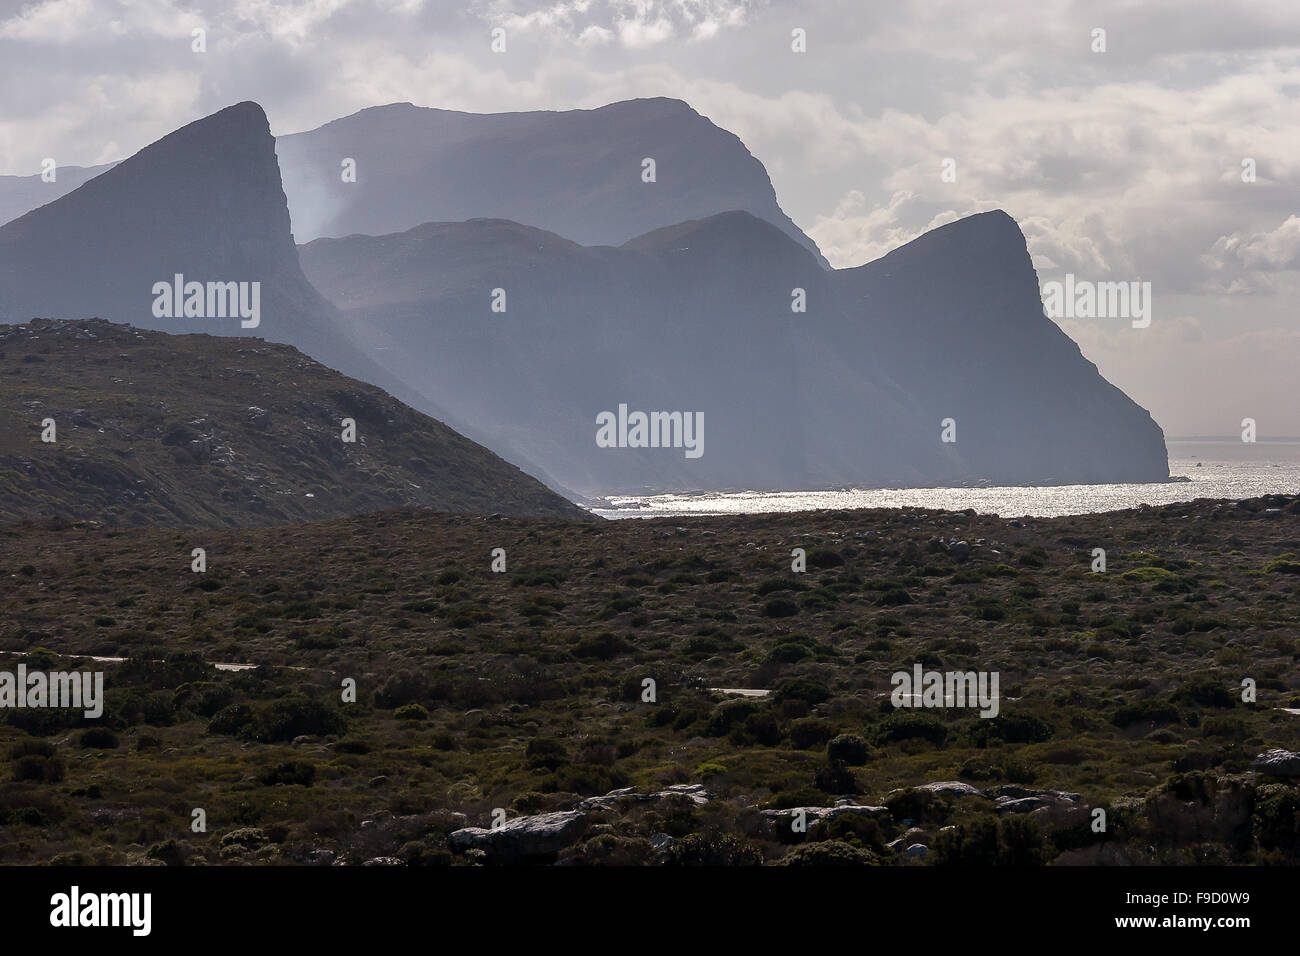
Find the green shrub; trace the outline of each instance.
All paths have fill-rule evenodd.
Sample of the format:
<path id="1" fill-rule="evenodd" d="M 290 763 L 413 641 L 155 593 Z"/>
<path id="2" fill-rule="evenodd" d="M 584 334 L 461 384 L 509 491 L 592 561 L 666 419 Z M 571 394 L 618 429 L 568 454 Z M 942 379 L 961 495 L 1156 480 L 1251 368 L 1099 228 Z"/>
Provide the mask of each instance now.
<path id="1" fill-rule="evenodd" d="M 860 786 L 854 774 L 846 767 L 841 764 L 833 764 L 826 767 L 819 768 L 814 775 L 814 786 L 822 792 L 836 795 L 856 793 L 860 791 Z"/>
<path id="2" fill-rule="evenodd" d="M 259 782 L 264 786 L 287 785 L 296 785 L 309 786 L 313 783 L 317 771 L 315 766 L 309 763 L 301 761 L 289 761 L 277 765 L 262 772 L 258 777 Z"/>
<path id="3" fill-rule="evenodd" d="M 207 729 L 208 734 L 219 734 L 235 736 L 239 736 L 251 731 L 256 723 L 256 716 L 251 706 L 243 703 L 238 703 L 227 706 L 214 715 L 209 722 Z"/>
<path id="4" fill-rule="evenodd" d="M 883 744 L 914 739 L 922 739 L 941 746 L 947 740 L 948 728 L 936 715 L 908 710 L 896 710 L 882 721 L 876 728 L 876 738 L 878 743 Z"/>
<path id="5" fill-rule="evenodd" d="M 13 762 L 13 776 L 16 781 L 24 781 L 54 783 L 61 781 L 64 776 L 64 765 L 58 757 L 46 757 L 35 754 L 20 757 Z"/>
<path id="6" fill-rule="evenodd" d="M 1112 724 L 1124 728 L 1140 723 L 1168 724 L 1180 722 L 1180 714 L 1177 707 L 1165 701 L 1152 700 L 1117 708 L 1112 718 Z"/>
<path id="7" fill-rule="evenodd" d="M 778 644 L 770 650 L 767 656 L 769 661 L 776 663 L 794 663 L 812 656 L 811 651 L 803 644 L 787 642 Z"/>
<path id="8" fill-rule="evenodd" d="M 798 700 L 803 701 L 810 705 L 820 704 L 830 699 L 832 695 L 830 690 L 824 682 L 814 679 L 801 677 L 784 681 L 777 686 L 772 695 L 773 701 L 778 704 L 790 700 Z"/>
<path id="9" fill-rule="evenodd" d="M 989 739 L 997 739 L 1010 743 L 1031 743 L 1049 740 L 1053 735 L 1052 725 L 1033 714 L 1012 712 L 992 718 L 980 718 L 969 734 L 977 746 L 985 746 Z"/>
<path id="10" fill-rule="evenodd" d="M 84 748 L 113 749 L 117 748 L 120 742 L 116 735 L 108 728 L 93 728 L 81 733 L 79 740 L 79 745 Z"/>
<path id="11" fill-rule="evenodd" d="M 834 725 L 827 721 L 816 718 L 802 718 L 793 721 L 790 725 L 788 733 L 791 744 L 797 749 L 804 750 L 819 746 L 829 741 L 834 734 Z"/>
<path id="12" fill-rule="evenodd" d="M 880 864 L 878 858 L 870 851 L 841 840 L 828 840 L 812 843 L 805 843 L 794 848 L 775 864 L 785 866 L 816 866 L 820 867 L 871 866 Z"/>
<path id="13" fill-rule="evenodd" d="M 258 721 L 257 738 L 265 742 L 285 742 L 301 735 L 320 736 L 344 733 L 346 726 L 342 715 L 336 708 L 306 697 L 293 697 L 272 702 L 260 713 Z"/>
<path id="14" fill-rule="evenodd" d="M 586 659 L 609 660 L 621 654 L 629 653 L 633 648 L 627 641 L 609 632 L 605 632 L 595 636 L 582 637 L 574 646 L 572 650 L 573 655 L 580 659 Z"/>
<path id="15" fill-rule="evenodd" d="M 1254 812 L 1253 828 L 1260 847 L 1266 850 L 1278 850 L 1293 858 L 1300 849 L 1300 791 L 1281 785 L 1267 785 L 1260 788 Z"/>
<path id="16" fill-rule="evenodd" d="M 664 856 L 664 864 L 671 866 L 755 866 L 762 864 L 762 855 L 759 849 L 741 837 L 731 834 L 691 833 L 679 839 L 670 846 Z"/>
<path id="17" fill-rule="evenodd" d="M 707 736 L 723 736 L 735 725 L 743 722 L 749 717 L 759 711 L 762 705 L 750 698 L 741 698 L 724 702 L 715 707 L 706 725 L 705 732 Z"/>
<path id="18" fill-rule="evenodd" d="M 799 606 L 793 601 L 787 598 L 772 598 L 765 603 L 762 610 L 762 616 L 772 618 L 782 618 L 796 616 L 799 611 Z"/>
<path id="19" fill-rule="evenodd" d="M 827 743 L 827 757 L 833 763 L 843 763 L 850 766 L 860 766 L 868 762 L 872 754 L 869 744 L 863 737 L 852 734 L 840 734 Z"/>

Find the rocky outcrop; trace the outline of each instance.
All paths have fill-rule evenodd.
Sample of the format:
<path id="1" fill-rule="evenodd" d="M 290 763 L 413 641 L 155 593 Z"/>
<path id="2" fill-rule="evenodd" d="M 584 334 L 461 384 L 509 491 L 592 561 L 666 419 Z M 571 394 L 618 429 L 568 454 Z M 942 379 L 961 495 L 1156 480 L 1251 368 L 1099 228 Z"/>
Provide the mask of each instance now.
<path id="1" fill-rule="evenodd" d="M 1260 773 L 1276 777 L 1300 777 L 1300 753 L 1278 748 L 1267 751 L 1257 756 L 1251 763 L 1251 770 Z"/>
<path id="2" fill-rule="evenodd" d="M 470 850 L 482 850 L 488 861 L 495 863 L 516 863 L 533 862 L 554 857 L 559 851 L 579 841 L 588 830 L 587 814 L 579 811 L 559 811 L 514 818 L 495 828 L 472 827 L 460 829 L 448 834 L 448 846 L 454 853 L 464 853 Z"/>
<path id="3" fill-rule="evenodd" d="M 578 809 L 586 811 L 599 810 L 625 810 L 638 803 L 681 803 L 701 806 L 713 799 L 713 795 L 701 784 L 680 784 L 670 786 L 661 791 L 650 793 L 639 793 L 633 788 L 621 788 L 602 796 L 586 798 L 578 804 Z"/>

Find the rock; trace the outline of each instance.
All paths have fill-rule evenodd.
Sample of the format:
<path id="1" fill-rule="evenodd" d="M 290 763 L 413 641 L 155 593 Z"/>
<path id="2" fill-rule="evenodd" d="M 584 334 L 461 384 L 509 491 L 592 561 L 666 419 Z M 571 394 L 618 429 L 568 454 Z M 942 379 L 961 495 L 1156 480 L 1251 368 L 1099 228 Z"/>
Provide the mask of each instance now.
<path id="1" fill-rule="evenodd" d="M 264 430 L 268 428 L 270 424 L 270 416 L 268 411 L 256 406 L 250 406 L 248 409 L 248 422 L 249 426 L 260 430 Z"/>
<path id="2" fill-rule="evenodd" d="M 908 846 L 905 852 L 906 856 L 916 858 L 924 859 L 928 852 L 928 847 L 919 843 Z"/>
<path id="3" fill-rule="evenodd" d="M 448 844 L 453 852 L 463 853 L 473 849 L 483 850 L 490 862 L 512 863 L 552 857 L 561 850 L 577 842 L 586 832 L 588 825 L 586 813 L 578 811 L 559 811 L 515 818 L 494 829 L 471 827 L 454 831 L 448 835 Z"/>
<path id="4" fill-rule="evenodd" d="M 715 797 L 701 784 L 680 784 L 667 787 L 661 791 L 649 794 L 638 793 L 631 787 L 614 790 L 603 796 L 585 798 L 577 805 L 577 809 L 582 811 L 603 810 L 615 810 L 639 802 L 655 801 L 660 802 L 689 801 L 697 806 L 706 804 Z"/>
<path id="5" fill-rule="evenodd" d="M 385 856 L 383 857 L 376 857 L 365 861 L 362 866 L 401 866 L 405 864 L 398 857 Z"/>
<path id="6" fill-rule="evenodd" d="M 945 794 L 959 796 L 973 796 L 988 797 L 984 792 L 962 781 L 940 781 L 921 785 L 914 789 L 921 791 L 926 791 L 938 794 Z"/>
<path id="7" fill-rule="evenodd" d="M 1014 785 L 1004 785 L 996 788 L 993 792 L 996 797 L 1001 798 L 1019 799 L 1027 797 L 1041 797 L 1053 802 L 1060 802 L 1079 803 L 1082 794 L 1046 789 L 1035 789 Z"/>
<path id="8" fill-rule="evenodd" d="M 970 553 L 971 549 L 969 543 L 964 541 L 958 541 L 950 545 L 948 550 L 950 555 L 961 561 L 966 560 Z"/>
<path id="9" fill-rule="evenodd" d="M 193 461 L 200 464 L 209 460 L 212 454 L 212 443 L 210 438 L 203 437 L 187 442 L 187 448 L 190 456 Z"/>
<path id="10" fill-rule="evenodd" d="M 809 806 L 785 809 L 772 809 L 761 811 L 761 815 L 773 822 L 790 820 L 797 811 L 802 811 L 809 824 L 816 822 L 833 820 L 844 815 L 857 815 L 871 818 L 888 816 L 890 811 L 886 807 L 848 804 L 843 804 L 832 807 Z"/>
<path id="11" fill-rule="evenodd" d="M 676 839 L 665 833 L 657 833 L 650 837 L 650 842 L 655 849 L 659 851 L 665 851 L 675 843 Z"/>
<path id="12" fill-rule="evenodd" d="M 1037 796 L 1030 796 L 1021 798 L 1002 798 L 997 801 L 995 812 L 999 814 L 1011 814 L 1026 813 L 1052 805 L 1046 800 Z"/>
<path id="13" fill-rule="evenodd" d="M 308 854 L 304 862 L 309 865 L 324 866 L 332 865 L 337 857 L 333 851 L 326 849 L 315 849 Z"/>
<path id="14" fill-rule="evenodd" d="M 1251 765 L 1251 771 L 1277 777 L 1300 777 L 1300 754 L 1282 749 L 1272 749 L 1256 757 Z"/>
<path id="15" fill-rule="evenodd" d="M 660 800 L 688 799 L 697 806 L 707 804 L 714 796 L 701 784 L 680 784 L 670 786 L 661 791 L 651 795 L 651 799 Z"/>

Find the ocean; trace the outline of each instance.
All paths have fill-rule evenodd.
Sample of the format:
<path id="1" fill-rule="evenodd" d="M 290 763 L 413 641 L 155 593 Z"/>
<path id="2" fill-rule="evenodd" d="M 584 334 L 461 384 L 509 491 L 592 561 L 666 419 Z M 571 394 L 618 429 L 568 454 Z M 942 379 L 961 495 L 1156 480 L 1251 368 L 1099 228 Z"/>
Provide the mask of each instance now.
<path id="1" fill-rule="evenodd" d="M 1238 499 L 1274 493 L 1300 495 L 1300 439 L 1242 442 L 1239 438 L 1227 439 L 1167 439 L 1171 476 L 1187 477 L 1189 481 L 1158 483 L 1077 485 L 1042 487 L 989 487 L 850 489 L 813 491 L 704 493 L 639 496 L 612 496 L 605 499 L 608 507 L 592 508 L 594 513 L 607 518 L 655 517 L 767 513 L 823 509 L 877 508 L 967 509 L 1009 517 L 1051 517 L 1129 509 L 1142 504 L 1159 505 L 1204 498 Z"/>

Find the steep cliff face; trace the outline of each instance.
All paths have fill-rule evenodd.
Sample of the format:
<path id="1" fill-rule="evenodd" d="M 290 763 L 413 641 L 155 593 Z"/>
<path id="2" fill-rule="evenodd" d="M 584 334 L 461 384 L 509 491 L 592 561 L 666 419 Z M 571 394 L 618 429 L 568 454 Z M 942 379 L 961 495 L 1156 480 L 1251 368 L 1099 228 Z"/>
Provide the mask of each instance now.
<path id="1" fill-rule="evenodd" d="M 5 292 L 5 319 L 27 319 L 32 308 L 69 316 L 102 315 L 168 331 L 205 331 L 238 335 L 239 320 L 154 318 L 152 285 L 181 273 L 187 281 L 262 282 L 264 335 L 280 324 L 287 335 L 308 321 L 302 310 L 317 303 L 297 264 L 286 206 L 266 117 L 258 105 L 243 102 L 181 128 L 61 198 L 0 227 L 0 286 Z"/>
<path id="2" fill-rule="evenodd" d="M 591 110 L 475 114 L 395 104 L 363 110 L 311 131 L 278 137 L 277 146 L 296 234 L 301 242 L 322 236 L 379 235 L 402 231 L 430 221 L 500 218 L 535 226 L 587 245 L 617 244 L 654 229 L 731 210 L 744 210 L 773 224 L 827 266 L 815 244 L 782 212 L 765 168 L 734 134 L 719 128 L 678 99 L 652 98 L 626 101 Z M 356 160 L 356 182 L 343 181 L 343 160 Z M 643 182 L 643 161 L 653 159 L 655 182 Z"/>
<path id="3" fill-rule="evenodd" d="M 1066 334 L 1044 314 L 1037 279 L 1023 234 L 1012 218 L 998 209 L 945 225 L 864 266 L 836 273 L 841 309 L 867 335 L 859 340 L 861 348 L 872 348 L 908 391 L 913 404 L 936 429 L 943 418 L 955 419 L 957 442 L 951 447 L 964 477 L 1015 484 L 1157 481 L 1169 477 L 1163 432 L 1147 412 L 1105 380 Z"/>
<path id="4" fill-rule="evenodd" d="M 829 272 L 781 230 L 745 212 L 731 212 L 650 232 L 619 247 L 583 247 L 548 233 L 500 220 L 429 224 L 398 235 L 314 241 L 301 249 L 305 272 L 345 312 L 345 320 L 393 375 L 431 397 L 466 432 L 559 487 L 583 494 L 735 488 L 766 489 L 821 487 L 1163 480 L 1168 472 L 1161 432 L 1147 414 L 1107 382 L 1043 313 L 1024 239 L 1010 217 L 994 212 L 942 228 L 861 269 Z M 596 417 L 622 404 L 631 411 L 702 413 L 705 449 L 697 459 L 670 448 L 600 447 Z M 956 444 L 940 441 L 944 418 L 956 419 Z M 492 289 L 506 290 L 506 312 L 491 312 Z M 802 291 L 806 312 L 791 310 L 796 288 Z"/>

